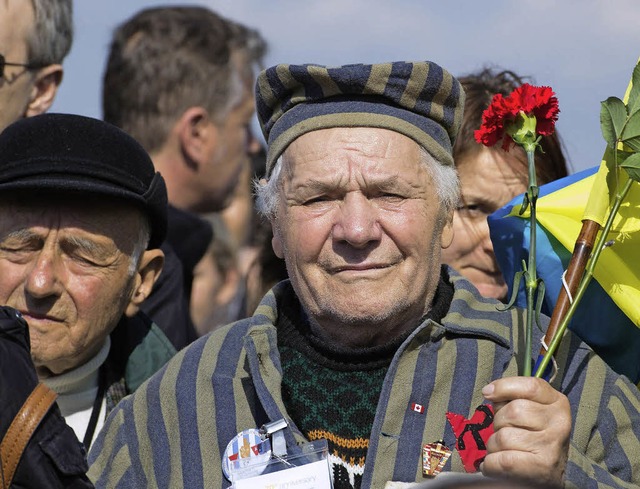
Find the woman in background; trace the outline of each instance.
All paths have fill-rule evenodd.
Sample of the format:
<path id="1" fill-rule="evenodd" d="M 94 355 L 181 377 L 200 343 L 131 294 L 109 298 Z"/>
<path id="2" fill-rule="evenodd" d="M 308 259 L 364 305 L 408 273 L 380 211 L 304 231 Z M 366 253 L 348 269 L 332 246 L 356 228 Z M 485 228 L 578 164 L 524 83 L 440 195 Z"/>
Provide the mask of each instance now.
<path id="1" fill-rule="evenodd" d="M 443 251 L 443 261 L 453 267 L 476 286 L 482 295 L 502 300 L 506 297 L 508 287 L 497 264 L 489 234 L 487 216 L 506 204 L 516 196 L 525 192 L 528 184 L 527 158 L 523 150 L 518 146 L 506 152 L 499 146 L 487 147 L 476 142 L 473 134 L 481 125 L 483 112 L 490 104 L 494 95 L 500 93 L 505 97 L 523 83 L 523 79 L 511 71 L 496 71 L 487 67 L 479 72 L 459 78 L 466 92 L 466 98 L 462 126 L 453 149 L 454 161 L 459 174 L 461 186 L 461 199 L 453 219 L 454 237 L 451 246 Z M 536 151 L 536 171 L 539 186 L 568 175 L 567 166 L 557 131 L 551 136 L 541 138 L 542 151 Z"/>

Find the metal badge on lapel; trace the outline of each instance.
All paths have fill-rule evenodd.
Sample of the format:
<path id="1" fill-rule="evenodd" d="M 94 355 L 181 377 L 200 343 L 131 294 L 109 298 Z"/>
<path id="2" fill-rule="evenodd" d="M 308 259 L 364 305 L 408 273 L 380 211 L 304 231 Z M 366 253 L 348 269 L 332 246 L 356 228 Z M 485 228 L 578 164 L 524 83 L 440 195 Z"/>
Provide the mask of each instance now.
<path id="1" fill-rule="evenodd" d="M 446 446 L 442 440 L 438 441 L 438 442 L 427 444 L 423 446 L 423 475 L 426 477 L 432 477 L 436 476 L 441 472 L 450 456 L 451 456 L 451 450 Z"/>
<path id="2" fill-rule="evenodd" d="M 292 453 L 288 452 L 285 434 L 288 424 L 285 418 L 263 424 L 259 429 L 246 429 L 237 434 L 228 444 L 222 459 L 223 472 L 234 489 L 272 489 L 276 487 L 323 488 L 331 487 L 331 467 L 328 456 L 328 443 L 326 439 L 318 440 L 297 445 Z"/>
<path id="3" fill-rule="evenodd" d="M 257 461 L 267 463 L 271 457 L 271 448 L 269 439 L 265 439 L 258 429 L 247 429 L 237 434 L 228 444 L 223 457 L 222 464 L 223 471 L 228 480 L 231 480 L 230 471 L 234 468 L 243 468 L 252 466 L 256 467 L 253 475 L 259 475 L 264 470 L 264 466 L 257 464 L 253 464 Z"/>

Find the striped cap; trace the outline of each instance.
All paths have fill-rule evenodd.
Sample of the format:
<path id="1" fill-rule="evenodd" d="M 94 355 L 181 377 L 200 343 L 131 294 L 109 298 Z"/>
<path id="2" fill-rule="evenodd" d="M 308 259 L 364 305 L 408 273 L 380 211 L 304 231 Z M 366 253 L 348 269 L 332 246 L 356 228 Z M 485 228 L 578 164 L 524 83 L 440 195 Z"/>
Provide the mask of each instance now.
<path id="1" fill-rule="evenodd" d="M 390 129 L 412 138 L 443 164 L 453 165 L 452 147 L 461 123 L 464 103 L 464 91 L 457 79 L 434 62 L 395 62 L 371 65 L 357 64 L 334 67 L 315 65 L 278 65 L 263 71 L 258 78 L 256 88 L 257 111 L 263 133 L 268 144 L 267 159 L 267 175 L 271 171 L 273 164 L 291 142 L 305 133 L 320 129 L 338 127 L 372 127 Z"/>

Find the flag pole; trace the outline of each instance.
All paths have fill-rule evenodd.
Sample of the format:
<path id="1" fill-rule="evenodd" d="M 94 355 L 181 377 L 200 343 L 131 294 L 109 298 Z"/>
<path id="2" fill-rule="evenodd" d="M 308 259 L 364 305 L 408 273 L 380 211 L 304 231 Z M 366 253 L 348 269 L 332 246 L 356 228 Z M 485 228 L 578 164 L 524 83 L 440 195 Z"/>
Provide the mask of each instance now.
<path id="1" fill-rule="evenodd" d="M 573 252 L 565 274 L 564 281 L 567 285 L 561 289 L 551 316 L 550 322 L 534 368 L 535 376 L 542 376 L 548 380 L 550 376 L 550 372 L 538 373 L 541 361 L 553 339 L 560 324 L 566 315 L 569 308 L 584 274 L 588 260 L 591 255 L 596 238 L 598 233 L 601 228 L 600 224 L 595 221 L 588 219 L 582 221 L 582 227 L 575 243 Z"/>

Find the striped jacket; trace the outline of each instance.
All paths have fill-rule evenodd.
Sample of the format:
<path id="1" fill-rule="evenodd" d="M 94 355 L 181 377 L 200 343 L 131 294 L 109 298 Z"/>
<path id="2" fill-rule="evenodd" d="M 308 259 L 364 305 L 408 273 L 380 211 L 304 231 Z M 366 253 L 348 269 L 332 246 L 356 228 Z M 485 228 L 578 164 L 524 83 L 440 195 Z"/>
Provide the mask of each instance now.
<path id="1" fill-rule="evenodd" d="M 239 432 L 283 417 L 289 419 L 281 395 L 281 366 L 276 344 L 276 324 L 279 297 L 290 288 L 283 282 L 266 295 L 253 317 L 211 333 L 180 352 L 165 368 L 117 406 L 89 453 L 90 477 L 98 488 L 213 488 L 230 486 L 221 469 L 221 458 L 228 442 Z M 498 311 L 494 300 L 481 298 L 471 284 L 450 269 L 455 290 L 450 310 L 439 325 L 429 319 L 419 326 L 397 351 L 386 375 L 371 432 L 362 487 L 383 488 L 387 481 L 422 481 L 421 446 L 442 439 L 448 447 L 455 447 L 455 437 L 445 417 L 448 411 L 469 417 L 483 401 L 481 388 L 495 378 L 517 375 L 522 362 L 523 314 L 521 310 Z M 584 344 L 571 334 L 563 341 L 558 355 L 559 371 L 553 385 L 567 395 L 572 406 L 573 424 L 565 487 L 640 487 L 640 392 L 627 379 L 616 374 Z M 296 452 L 296 444 L 305 441 L 292 422 L 285 432 L 290 453 Z M 463 472 L 465 467 L 455 449 L 444 470 Z M 412 402 L 426 407 L 422 414 L 411 408 Z"/>

